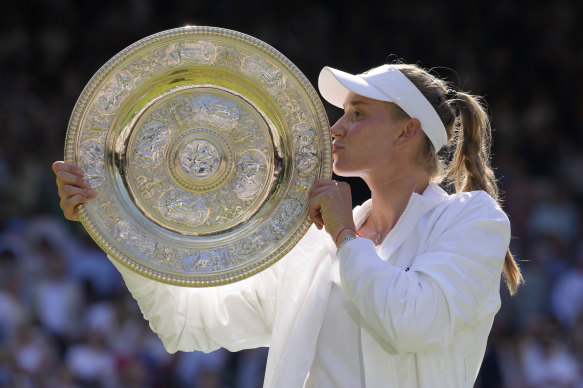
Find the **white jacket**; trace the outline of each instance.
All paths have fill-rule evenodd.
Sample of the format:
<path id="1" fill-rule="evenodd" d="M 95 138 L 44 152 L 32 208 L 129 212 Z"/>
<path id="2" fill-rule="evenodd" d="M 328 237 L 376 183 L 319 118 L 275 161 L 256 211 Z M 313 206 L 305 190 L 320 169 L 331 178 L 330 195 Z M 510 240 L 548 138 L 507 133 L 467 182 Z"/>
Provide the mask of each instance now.
<path id="1" fill-rule="evenodd" d="M 332 283 L 336 281 L 351 299 L 360 314 L 362 351 L 366 387 L 472 387 L 479 370 L 494 317 L 500 306 L 500 277 L 510 238 L 509 221 L 494 200 L 482 191 L 448 196 L 438 185 L 430 184 L 423 195 L 413 194 L 403 214 L 383 243 L 379 257 L 372 242 L 365 239 L 355 239 L 345 244 L 336 258 L 334 244 L 326 233 L 313 227 L 291 252 L 271 267 L 248 279 L 225 286 L 203 289 L 170 286 L 147 279 L 114 262 L 153 330 L 158 334 L 169 352 L 199 350 L 207 352 L 223 347 L 232 351 L 261 346 L 270 346 L 264 387 L 302 388 L 311 366 Z M 365 221 L 370 208 L 370 200 L 354 211 L 357 227 Z"/>

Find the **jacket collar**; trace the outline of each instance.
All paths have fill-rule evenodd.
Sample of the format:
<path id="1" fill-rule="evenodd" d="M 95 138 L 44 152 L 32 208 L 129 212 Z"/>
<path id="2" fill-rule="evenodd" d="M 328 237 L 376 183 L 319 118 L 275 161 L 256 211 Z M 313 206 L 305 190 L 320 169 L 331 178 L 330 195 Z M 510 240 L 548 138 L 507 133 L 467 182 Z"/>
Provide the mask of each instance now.
<path id="1" fill-rule="evenodd" d="M 405 209 L 395 225 L 386 237 L 380 246 L 377 247 L 377 251 L 383 259 L 389 257 L 401 244 L 410 233 L 417 223 L 420 218 L 448 197 L 448 195 L 438 184 L 430 183 L 422 194 L 412 193 L 408 203 Z M 369 216 L 372 209 L 372 200 L 370 199 L 354 209 L 354 218 L 357 229 L 360 228 Z"/>
<path id="2" fill-rule="evenodd" d="M 440 186 L 435 183 L 431 182 L 421 195 L 413 192 L 411 196 L 408 204 L 403 214 L 404 214 L 411 205 L 411 201 L 419 201 L 419 205 L 428 211 L 449 196 Z M 354 208 L 354 220 L 357 228 L 360 228 L 367 219 L 372 209 L 372 200 L 370 198 L 361 205 Z"/>

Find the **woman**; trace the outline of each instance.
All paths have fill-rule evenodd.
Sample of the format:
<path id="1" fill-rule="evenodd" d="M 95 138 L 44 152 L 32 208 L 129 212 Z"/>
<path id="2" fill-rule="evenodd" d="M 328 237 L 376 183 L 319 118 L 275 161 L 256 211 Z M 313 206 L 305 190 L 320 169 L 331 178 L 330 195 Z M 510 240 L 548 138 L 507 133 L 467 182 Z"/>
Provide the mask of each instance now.
<path id="1" fill-rule="evenodd" d="M 237 283 L 210 289 L 190 289 L 155 283 L 115 263 L 153 330 L 161 337 L 168 351 L 211 350 L 222 347 L 232 350 L 261 346 L 270 346 L 265 379 L 265 387 L 471 387 L 476 379 L 493 319 L 500 306 L 499 285 L 502 270 L 512 294 L 523 279 L 509 251 L 510 229 L 508 219 L 497 203 L 497 187 L 488 159 L 490 132 L 488 118 L 478 101 L 469 94 L 448 90 L 446 84 L 415 65 L 384 65 L 357 76 L 324 67 L 319 78 L 319 89 L 325 100 L 344 109 L 344 114 L 332 128 L 334 172 L 341 176 L 361 176 L 371 190 L 371 199 L 352 211 L 349 185 L 329 180 L 318 180 L 310 191 L 310 214 L 315 225 L 286 257 L 257 275 Z M 82 181 L 82 170 L 59 161 L 54 165 L 64 215 L 69 219 L 77 219 L 74 208 L 96 194 Z M 451 164 L 443 172 L 437 152 L 450 141 L 456 149 Z M 457 193 L 450 196 L 435 183 L 445 176 L 453 183 Z"/>

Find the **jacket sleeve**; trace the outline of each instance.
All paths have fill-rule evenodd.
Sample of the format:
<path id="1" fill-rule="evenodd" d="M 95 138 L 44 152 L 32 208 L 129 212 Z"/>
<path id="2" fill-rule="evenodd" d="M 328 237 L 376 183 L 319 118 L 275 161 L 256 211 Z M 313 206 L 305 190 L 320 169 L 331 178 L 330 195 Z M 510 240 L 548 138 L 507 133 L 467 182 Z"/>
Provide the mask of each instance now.
<path id="1" fill-rule="evenodd" d="M 129 290 L 138 303 L 144 317 L 149 323 L 152 330 L 159 336 L 168 352 L 197 350 L 207 352 L 223 347 L 231 351 L 263 346 L 268 346 L 274 318 L 277 268 L 279 263 L 247 279 L 235 283 L 217 287 L 205 288 L 191 288 L 168 285 L 151 280 L 133 272 L 114 260 L 110 259 L 120 272 Z"/>
<path id="2" fill-rule="evenodd" d="M 497 312 L 500 306 L 500 277 L 506 252 L 510 239 L 510 228 L 508 219 L 493 200 L 485 193 L 479 193 L 461 206 L 452 206 L 453 210 L 445 213 L 436 221 L 429 235 L 425 236 L 425 245 L 414 259 L 411 268 L 407 271 L 379 258 L 371 241 L 364 239 L 357 239 L 347 242 L 338 255 L 342 286 L 359 311 L 362 325 L 389 353 L 422 352 L 449 346 L 457 332 L 480 323 Z"/>

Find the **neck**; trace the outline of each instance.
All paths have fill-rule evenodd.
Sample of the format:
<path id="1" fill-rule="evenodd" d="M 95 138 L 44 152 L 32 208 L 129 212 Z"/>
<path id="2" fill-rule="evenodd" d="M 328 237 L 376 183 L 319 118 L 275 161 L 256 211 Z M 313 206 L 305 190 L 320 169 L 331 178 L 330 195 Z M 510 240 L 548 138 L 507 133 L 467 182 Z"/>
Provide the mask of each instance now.
<path id="1" fill-rule="evenodd" d="M 429 175 L 423 171 L 408 171 L 407 173 L 397 177 L 377 179 L 370 177 L 363 178 L 371 191 L 372 205 L 372 214 L 374 225 L 379 232 L 384 233 L 393 227 L 405 209 L 413 193 L 422 194 L 427 187 L 430 181 Z"/>

